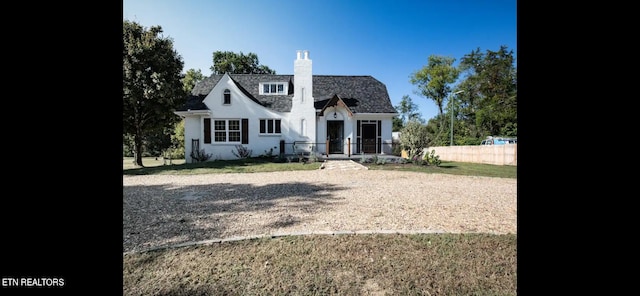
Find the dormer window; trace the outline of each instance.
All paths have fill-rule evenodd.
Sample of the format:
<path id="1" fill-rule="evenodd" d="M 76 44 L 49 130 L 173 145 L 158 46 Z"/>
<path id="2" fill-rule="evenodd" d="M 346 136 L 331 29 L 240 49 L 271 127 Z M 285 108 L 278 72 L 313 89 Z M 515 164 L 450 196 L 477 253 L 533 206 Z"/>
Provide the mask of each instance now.
<path id="1" fill-rule="evenodd" d="M 260 92 L 260 94 L 265 95 L 283 95 L 287 93 L 286 87 L 285 83 L 281 82 L 274 83 L 268 82 L 270 83 L 261 83 Z"/>
<path id="2" fill-rule="evenodd" d="M 231 103 L 230 91 L 229 89 L 225 89 L 224 91 L 223 100 L 223 104 L 228 105 Z"/>

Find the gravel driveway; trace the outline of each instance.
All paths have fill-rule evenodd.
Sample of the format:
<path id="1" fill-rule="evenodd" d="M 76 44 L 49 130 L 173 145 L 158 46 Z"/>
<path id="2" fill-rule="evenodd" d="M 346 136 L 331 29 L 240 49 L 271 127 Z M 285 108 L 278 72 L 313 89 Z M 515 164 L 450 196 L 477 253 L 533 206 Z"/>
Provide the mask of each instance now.
<path id="1" fill-rule="evenodd" d="M 513 179 L 377 170 L 332 171 L 316 170 L 261 173 L 225 174 L 123 176 L 123 248 L 125 252 L 137 251 L 189 242 L 233 237 L 305 232 L 372 231 L 396 230 L 401 231 L 466 233 L 517 233 L 517 180 Z"/>

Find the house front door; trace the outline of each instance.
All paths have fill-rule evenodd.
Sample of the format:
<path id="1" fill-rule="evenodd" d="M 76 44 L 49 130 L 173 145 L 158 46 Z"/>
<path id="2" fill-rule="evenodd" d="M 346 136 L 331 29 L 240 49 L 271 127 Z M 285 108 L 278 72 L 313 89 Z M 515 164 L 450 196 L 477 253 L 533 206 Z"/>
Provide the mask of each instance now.
<path id="1" fill-rule="evenodd" d="M 373 153 L 373 154 L 377 153 L 376 148 L 376 124 L 362 124 L 362 149 L 363 153 Z"/>
<path id="2" fill-rule="evenodd" d="M 327 121 L 327 136 L 329 143 L 329 154 L 343 153 L 344 141 L 343 137 L 344 137 L 344 121 Z"/>

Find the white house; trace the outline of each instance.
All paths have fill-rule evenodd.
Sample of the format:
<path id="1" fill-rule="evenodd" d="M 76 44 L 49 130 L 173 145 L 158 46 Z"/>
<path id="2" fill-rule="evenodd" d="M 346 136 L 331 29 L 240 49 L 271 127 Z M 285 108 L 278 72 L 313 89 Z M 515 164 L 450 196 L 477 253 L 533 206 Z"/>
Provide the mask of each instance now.
<path id="1" fill-rule="evenodd" d="M 212 156 L 211 160 L 220 159 L 236 159 L 237 144 L 252 150 L 252 157 L 271 152 L 275 154 L 313 153 L 319 156 L 366 154 L 392 154 L 392 119 L 397 113 L 391 102 L 385 84 L 370 76 L 313 75 L 309 51 L 299 51 L 294 59 L 294 75 L 256 74 L 236 74 L 212 75 L 196 84 L 185 105 L 174 112 L 185 119 L 185 162 L 194 162 L 190 155 L 192 151 L 201 151 Z"/>

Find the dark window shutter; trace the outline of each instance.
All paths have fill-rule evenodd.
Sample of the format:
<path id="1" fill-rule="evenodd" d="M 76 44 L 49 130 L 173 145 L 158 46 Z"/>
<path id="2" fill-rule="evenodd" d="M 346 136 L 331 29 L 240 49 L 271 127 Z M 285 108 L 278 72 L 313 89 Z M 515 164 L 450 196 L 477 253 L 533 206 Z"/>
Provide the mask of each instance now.
<path id="1" fill-rule="evenodd" d="M 275 122 L 275 133 L 281 133 L 281 121 L 280 119 L 276 119 Z"/>
<path id="2" fill-rule="evenodd" d="M 378 144 L 377 153 L 383 152 L 382 151 L 382 144 L 381 131 L 382 129 L 381 122 L 379 119 L 377 122 L 377 130 L 378 136 L 377 140 Z"/>
<path id="3" fill-rule="evenodd" d="M 204 118 L 204 143 L 209 144 L 211 143 L 211 119 L 209 118 Z"/>
<path id="4" fill-rule="evenodd" d="M 241 143 L 244 144 L 248 144 L 249 142 L 249 133 L 248 129 L 249 129 L 248 119 L 244 118 L 246 119 L 242 119 L 241 130 L 242 128 L 241 137 Z"/>
<path id="5" fill-rule="evenodd" d="M 260 120 L 260 133 L 262 133 L 262 134 L 266 133 L 266 121 L 267 120 L 264 119 Z"/>
<path id="6" fill-rule="evenodd" d="M 357 120 L 357 124 L 356 131 L 357 129 L 356 142 L 356 153 L 360 153 L 361 147 L 361 121 L 359 120 Z"/>

